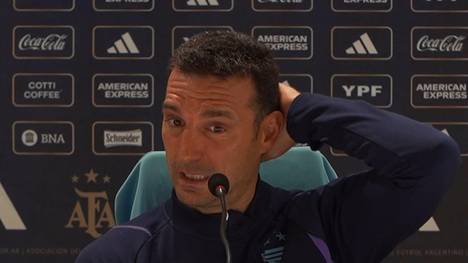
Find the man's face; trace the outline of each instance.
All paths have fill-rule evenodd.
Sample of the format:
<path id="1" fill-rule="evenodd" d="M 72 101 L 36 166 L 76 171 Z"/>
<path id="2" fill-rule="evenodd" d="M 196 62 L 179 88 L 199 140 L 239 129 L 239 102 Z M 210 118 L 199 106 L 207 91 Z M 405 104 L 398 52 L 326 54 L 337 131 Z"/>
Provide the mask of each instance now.
<path id="1" fill-rule="evenodd" d="M 219 201 L 209 192 L 207 184 L 209 176 L 218 172 L 226 175 L 230 183 L 230 189 L 227 197 L 228 207 L 241 209 L 243 204 L 250 201 L 254 194 L 261 154 L 260 141 L 257 137 L 254 123 L 256 114 L 251 105 L 255 95 L 254 84 L 251 77 L 234 76 L 223 79 L 209 75 L 187 74 L 175 69 L 171 72 L 168 82 L 166 95 L 163 105 L 163 113 L 162 136 L 171 177 L 177 197 L 185 204 L 204 213 L 212 213 L 220 211 Z"/>

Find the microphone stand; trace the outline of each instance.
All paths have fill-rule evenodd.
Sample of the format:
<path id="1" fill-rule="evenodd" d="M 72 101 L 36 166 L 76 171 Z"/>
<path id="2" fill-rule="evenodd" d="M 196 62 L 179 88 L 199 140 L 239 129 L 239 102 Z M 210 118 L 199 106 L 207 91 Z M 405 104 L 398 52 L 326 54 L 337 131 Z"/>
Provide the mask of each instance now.
<path id="1" fill-rule="evenodd" d="M 227 212 L 227 207 L 225 197 L 229 190 L 229 182 L 226 176 L 220 173 L 215 173 L 209 178 L 208 183 L 208 188 L 210 192 L 220 200 L 222 210 L 220 228 L 220 235 L 225 249 L 226 257 L 226 263 L 231 263 L 231 253 L 226 233 L 229 214 Z"/>
<path id="2" fill-rule="evenodd" d="M 228 219 L 229 215 L 226 208 L 225 193 L 224 187 L 220 186 L 219 185 L 216 189 L 216 194 L 219 199 L 220 199 L 222 210 L 221 220 L 220 227 L 220 234 L 226 253 L 226 263 L 231 263 L 231 253 L 229 245 L 226 234 L 227 224 Z"/>

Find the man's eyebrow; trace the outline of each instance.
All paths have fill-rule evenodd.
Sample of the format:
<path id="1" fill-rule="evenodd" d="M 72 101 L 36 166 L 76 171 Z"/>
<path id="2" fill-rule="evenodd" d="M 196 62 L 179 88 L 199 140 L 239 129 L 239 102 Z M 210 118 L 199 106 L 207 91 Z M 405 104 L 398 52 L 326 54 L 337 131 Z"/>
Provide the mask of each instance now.
<path id="1" fill-rule="evenodd" d="M 210 118 L 221 117 L 225 117 L 234 120 L 235 118 L 231 111 L 226 110 L 214 109 L 210 109 L 202 112 L 201 116 L 203 117 Z"/>
<path id="2" fill-rule="evenodd" d="M 201 114 L 202 117 L 208 118 L 225 117 L 234 120 L 235 118 L 234 114 L 231 111 L 219 109 L 210 109 L 203 111 Z M 162 110 L 170 110 L 175 112 L 176 113 L 180 113 L 180 111 L 179 107 L 174 104 L 166 102 L 164 102 L 162 106 Z"/>
<path id="3" fill-rule="evenodd" d="M 180 113 L 180 109 L 175 105 L 171 103 L 165 102 L 164 102 L 162 106 L 162 110 L 171 110 L 177 113 Z"/>

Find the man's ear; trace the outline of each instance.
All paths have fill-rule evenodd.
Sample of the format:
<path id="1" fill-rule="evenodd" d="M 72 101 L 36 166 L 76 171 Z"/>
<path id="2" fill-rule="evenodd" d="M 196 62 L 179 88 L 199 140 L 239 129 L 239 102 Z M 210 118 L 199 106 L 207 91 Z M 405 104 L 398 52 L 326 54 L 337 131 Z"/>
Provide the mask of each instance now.
<path id="1" fill-rule="evenodd" d="M 278 111 L 274 111 L 265 116 L 260 125 L 259 130 L 260 143 L 261 153 L 263 154 L 269 151 L 275 143 L 281 131 L 284 119 L 282 112 Z"/>

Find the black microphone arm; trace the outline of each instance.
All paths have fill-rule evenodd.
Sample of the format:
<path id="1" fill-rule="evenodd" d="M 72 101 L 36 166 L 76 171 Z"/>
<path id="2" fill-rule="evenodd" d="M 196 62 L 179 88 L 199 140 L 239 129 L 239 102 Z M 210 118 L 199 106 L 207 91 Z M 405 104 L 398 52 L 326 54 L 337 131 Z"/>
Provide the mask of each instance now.
<path id="1" fill-rule="evenodd" d="M 228 192 L 229 188 L 229 182 L 226 176 L 220 173 L 216 173 L 211 176 L 208 182 L 208 186 L 210 191 L 214 196 L 218 197 L 221 203 L 222 213 L 221 217 L 220 230 L 220 234 L 223 244 L 225 248 L 226 256 L 226 263 L 231 263 L 231 253 L 227 236 L 226 231 L 228 218 L 229 216 L 227 210 L 225 196 Z"/>

